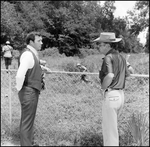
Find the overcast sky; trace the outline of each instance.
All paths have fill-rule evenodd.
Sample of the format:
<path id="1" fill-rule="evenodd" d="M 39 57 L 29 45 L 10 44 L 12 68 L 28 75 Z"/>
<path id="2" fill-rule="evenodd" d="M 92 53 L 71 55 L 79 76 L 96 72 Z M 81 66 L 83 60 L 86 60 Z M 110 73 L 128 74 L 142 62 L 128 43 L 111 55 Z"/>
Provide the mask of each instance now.
<path id="1" fill-rule="evenodd" d="M 127 15 L 127 11 L 129 10 L 133 10 L 133 9 L 135 5 L 135 2 L 137 1 L 115 1 L 116 10 L 114 14 L 115 17 L 119 17 L 118 16 L 122 17 L 126 15 Z"/>
<path id="2" fill-rule="evenodd" d="M 136 1 L 115 1 L 115 4 L 114 4 L 116 8 L 115 13 L 114 11 L 114 16 L 117 17 L 118 17 L 118 16 L 122 18 L 123 17 L 127 15 L 127 11 L 129 10 L 133 10 L 134 4 L 135 6 Z M 101 5 L 102 4 L 106 1 L 101 1 Z"/>
<path id="3" fill-rule="evenodd" d="M 129 10 L 133 10 L 133 9 L 135 5 L 136 1 L 115 1 L 115 4 L 114 4 L 116 8 L 115 12 L 114 13 L 115 18 L 116 17 L 120 17 L 121 18 L 127 15 L 127 11 Z M 144 46 L 146 42 L 146 36 L 147 28 L 146 30 L 140 33 L 138 37 L 139 39 L 140 37 L 140 41 Z M 102 4 L 106 1 L 101 1 L 101 5 Z"/>

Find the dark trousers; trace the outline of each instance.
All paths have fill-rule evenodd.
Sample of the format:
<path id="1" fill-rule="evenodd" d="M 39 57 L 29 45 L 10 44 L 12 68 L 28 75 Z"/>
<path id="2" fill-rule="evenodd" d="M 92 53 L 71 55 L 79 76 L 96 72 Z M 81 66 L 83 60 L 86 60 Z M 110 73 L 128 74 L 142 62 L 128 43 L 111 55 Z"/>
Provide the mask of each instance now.
<path id="1" fill-rule="evenodd" d="M 21 105 L 21 113 L 20 130 L 20 138 L 21 146 L 32 146 L 33 140 L 33 129 L 34 121 L 36 113 L 37 106 L 38 102 L 39 95 L 39 91 L 33 88 L 25 86 L 23 86 L 23 87 L 19 92 L 18 94 Z"/>
<path id="2" fill-rule="evenodd" d="M 7 70 L 8 68 L 9 65 L 10 67 L 12 60 L 12 58 L 10 58 L 4 57 L 5 62 L 5 66 Z"/>

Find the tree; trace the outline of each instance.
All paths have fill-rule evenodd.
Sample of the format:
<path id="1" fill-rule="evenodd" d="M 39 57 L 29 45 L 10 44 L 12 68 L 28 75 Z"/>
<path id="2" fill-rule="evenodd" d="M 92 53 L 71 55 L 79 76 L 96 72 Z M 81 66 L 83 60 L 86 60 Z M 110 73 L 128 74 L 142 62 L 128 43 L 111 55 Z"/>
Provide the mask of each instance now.
<path id="1" fill-rule="evenodd" d="M 102 17 L 103 15 L 101 22 L 101 26 L 102 30 L 107 31 L 112 31 L 113 29 L 113 23 L 114 15 L 113 14 L 116 8 L 114 5 L 115 1 L 105 1 L 104 6 L 102 8 L 102 15 L 103 13 Z"/>
<path id="2" fill-rule="evenodd" d="M 5 33 L 9 36 L 11 36 L 22 32 L 22 28 L 20 27 L 18 17 L 16 16 L 18 16 L 15 10 L 14 4 L 10 4 L 9 2 L 2 1 L 1 4 L 1 31 Z"/>
<path id="3" fill-rule="evenodd" d="M 129 18 L 132 22 L 132 25 L 130 30 L 132 34 L 133 33 L 134 33 L 138 35 L 140 31 L 142 31 L 147 27 L 149 27 L 149 1 L 137 1 L 133 10 L 134 11 L 129 11 L 127 12 L 129 16 L 128 15 L 128 20 Z"/>
<path id="4" fill-rule="evenodd" d="M 147 36 L 146 34 L 146 39 L 145 52 L 149 53 L 149 29 L 148 27 Z"/>
<path id="5" fill-rule="evenodd" d="M 87 49 L 93 45 L 91 41 L 100 35 L 98 34 L 103 31 L 112 31 L 116 33 L 116 37 L 123 36 L 124 43 L 119 45 L 119 49 L 122 51 L 131 51 L 134 45 L 136 45 L 136 36 L 141 29 L 140 25 L 142 25 L 142 18 L 139 22 L 132 11 L 133 24 L 130 28 L 130 31 L 127 27 L 127 21 L 119 18 L 115 19 L 113 14 L 116 9 L 114 5 L 115 1 L 106 1 L 102 7 L 101 3 L 97 1 L 1 1 L 1 27 L 2 33 L 5 33 L 15 43 L 16 47 L 24 43 L 24 39 L 27 33 L 31 31 L 41 31 L 44 35 L 43 39 L 44 45 L 43 43 L 42 49 L 53 46 L 60 48 L 61 52 L 65 52 L 69 55 L 74 55 L 78 52 L 79 48 L 83 47 Z M 141 2 L 138 8 L 139 9 L 143 8 Z M 141 14 L 145 17 L 146 10 Z M 60 47 L 60 44 L 64 45 L 62 50 Z M 144 8 L 145 8 L 147 3 L 144 3 Z"/>

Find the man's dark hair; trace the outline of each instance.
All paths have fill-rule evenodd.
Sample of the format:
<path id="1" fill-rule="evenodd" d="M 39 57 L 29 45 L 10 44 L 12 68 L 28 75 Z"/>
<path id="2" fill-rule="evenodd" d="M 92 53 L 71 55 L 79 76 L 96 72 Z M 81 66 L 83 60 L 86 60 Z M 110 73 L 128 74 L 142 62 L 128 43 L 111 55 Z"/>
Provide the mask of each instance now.
<path id="1" fill-rule="evenodd" d="M 27 46 L 30 42 L 30 40 L 33 41 L 35 40 L 35 36 L 42 36 L 40 32 L 29 32 L 31 33 L 27 34 L 26 39 L 25 38 L 26 42 Z"/>
<path id="2" fill-rule="evenodd" d="M 116 49 L 117 49 L 118 45 L 118 43 L 112 43 L 114 42 L 110 43 L 109 43 L 111 48 Z"/>
<path id="3" fill-rule="evenodd" d="M 122 51 L 121 47 L 122 45 L 122 41 L 114 43 L 113 42 L 111 43 L 109 43 L 111 48 L 119 51 L 120 53 Z"/>

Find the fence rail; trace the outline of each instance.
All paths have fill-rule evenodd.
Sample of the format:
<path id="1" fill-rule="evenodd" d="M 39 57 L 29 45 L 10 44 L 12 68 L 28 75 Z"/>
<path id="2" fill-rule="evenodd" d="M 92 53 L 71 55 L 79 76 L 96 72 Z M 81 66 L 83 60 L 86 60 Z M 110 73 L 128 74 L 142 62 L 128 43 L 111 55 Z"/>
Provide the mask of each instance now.
<path id="1" fill-rule="evenodd" d="M 84 74 L 89 75 L 98 75 L 99 73 L 83 72 L 74 72 L 60 71 L 49 71 L 45 73 L 47 74 L 54 73 L 67 74 L 75 74 L 80 75 Z M 146 77 L 144 78 L 148 77 L 149 79 L 149 75 L 141 74 L 132 74 L 129 76 L 134 77 Z M 12 71 L 15 72 L 18 70 L 14 69 L 9 69 L 8 71 Z M 0 69 L 3 71 L 7 71 L 6 69 Z"/>
<path id="2" fill-rule="evenodd" d="M 48 71 L 46 78 L 46 90 L 41 92 L 38 107 L 36 120 L 35 124 L 37 129 L 37 133 L 41 134 L 48 134 L 48 131 L 54 128 L 59 132 L 61 128 L 65 127 L 66 122 L 64 121 L 68 120 L 68 128 L 70 124 L 70 130 L 75 131 L 77 128 L 77 126 L 81 127 L 81 122 L 83 122 L 83 126 L 88 128 L 90 123 L 95 124 L 94 127 L 100 126 L 99 118 L 101 111 L 100 112 L 101 103 L 100 99 L 101 99 L 100 87 L 98 75 L 100 73 L 80 72 L 54 71 Z M 2 124 L 1 122 L 2 127 L 7 126 L 6 128 L 9 128 L 10 132 L 10 140 L 12 133 L 16 133 L 16 128 L 20 127 L 19 126 L 20 116 L 20 106 L 18 98 L 17 91 L 15 87 L 15 78 L 17 70 L 15 69 L 9 69 L 8 74 L 4 73 L 8 70 L 4 69 L 1 69 L 1 112 Z M 138 110 L 143 110 L 145 112 L 149 111 L 149 103 L 148 99 L 149 95 L 149 75 L 139 74 L 131 74 L 131 76 L 136 78 L 132 78 L 126 82 L 125 94 L 126 94 L 126 102 L 125 108 L 132 112 L 135 107 L 131 102 L 135 103 Z M 86 74 L 92 82 L 88 84 L 81 82 L 81 74 Z M 141 104 L 145 104 L 147 106 L 142 107 L 135 102 L 137 102 Z M 45 129 L 44 126 L 49 126 L 49 128 Z M 74 121 L 76 125 L 70 123 Z M 125 111 L 123 118 L 127 113 Z M 8 94 L 6 99 L 5 94 Z M 47 112 L 51 112 L 48 115 Z"/>

